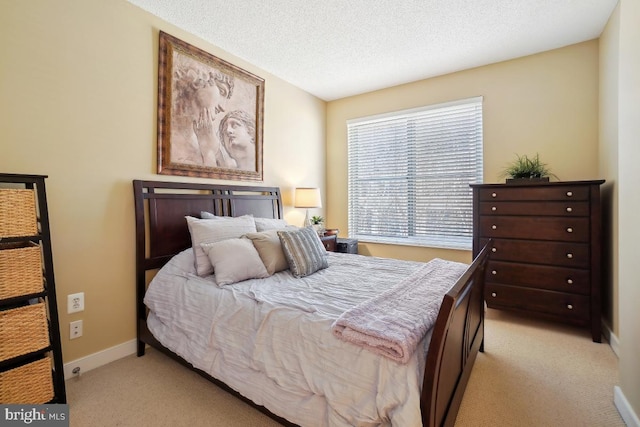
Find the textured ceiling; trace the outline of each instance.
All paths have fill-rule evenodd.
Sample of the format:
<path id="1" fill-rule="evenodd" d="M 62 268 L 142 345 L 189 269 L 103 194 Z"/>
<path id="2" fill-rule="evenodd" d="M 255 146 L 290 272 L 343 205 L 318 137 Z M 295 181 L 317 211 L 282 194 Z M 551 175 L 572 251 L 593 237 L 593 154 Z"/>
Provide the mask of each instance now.
<path id="1" fill-rule="evenodd" d="M 599 37 L 618 0 L 249 0 L 127 0 L 170 23 L 215 45 L 324 100 L 333 100 L 374 90 L 549 50 L 593 39 Z"/>

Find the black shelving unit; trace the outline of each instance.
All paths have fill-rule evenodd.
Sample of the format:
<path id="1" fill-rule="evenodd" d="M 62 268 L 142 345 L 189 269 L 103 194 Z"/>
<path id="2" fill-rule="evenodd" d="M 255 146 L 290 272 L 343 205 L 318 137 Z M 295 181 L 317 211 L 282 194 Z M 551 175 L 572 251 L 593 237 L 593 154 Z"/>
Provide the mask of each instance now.
<path id="1" fill-rule="evenodd" d="M 29 236 L 18 232 L 16 236 L 0 234 L 0 251 L 6 251 L 25 248 L 35 249 L 40 262 L 42 278 L 42 287 L 37 291 L 0 298 L 0 327 L 5 339 L 0 346 L 0 404 L 11 403 L 66 403 L 66 396 L 53 262 L 48 210 L 44 175 L 0 174 L 0 190 L 32 190 L 35 197 L 35 234 Z M 41 314 L 42 324 L 34 325 L 25 320 L 33 317 L 18 317 L 25 312 Z M 29 395 L 30 391 L 40 381 L 47 386 L 48 391 L 44 394 Z M 5 287 L 5 291 L 15 284 L 5 274 L 4 283 L 0 281 L 0 287 Z M 4 257 L 4 271 L 10 271 L 12 267 L 11 257 Z M 25 376 L 23 385 L 17 380 L 17 386 L 10 385 L 10 380 L 20 379 L 21 374 Z M 2 402 L 3 396 L 14 396 L 18 401 Z M 0 215 L 0 221 L 12 221 L 11 216 Z M 15 209 L 8 204 L 0 207 L 6 212 Z M 27 346 L 18 346 L 17 340 L 27 341 Z M 38 401 L 44 395 L 52 398 L 45 401 Z M 32 331 L 36 331 L 31 342 Z M 0 196 L 0 205 L 4 202 Z"/>

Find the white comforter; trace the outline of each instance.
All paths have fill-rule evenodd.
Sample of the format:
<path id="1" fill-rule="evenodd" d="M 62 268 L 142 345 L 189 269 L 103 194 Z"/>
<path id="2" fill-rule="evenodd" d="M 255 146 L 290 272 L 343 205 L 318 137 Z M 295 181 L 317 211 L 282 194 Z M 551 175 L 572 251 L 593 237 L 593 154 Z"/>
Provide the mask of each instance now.
<path id="1" fill-rule="evenodd" d="M 151 310 L 148 320 L 149 329 L 161 343 L 200 369 L 219 379 L 256 403 L 300 426 L 420 426 L 420 390 L 430 331 L 407 364 L 400 364 L 355 345 L 338 340 L 331 332 L 331 325 L 346 310 L 378 294 L 414 272 L 422 263 L 343 254 L 328 253 L 330 267 L 305 278 L 296 279 L 287 271 L 277 273 L 269 278 L 250 280 L 219 288 L 212 277 L 200 278 L 195 273 L 192 250 L 188 249 L 175 257 L 151 280 L 144 302 Z"/>

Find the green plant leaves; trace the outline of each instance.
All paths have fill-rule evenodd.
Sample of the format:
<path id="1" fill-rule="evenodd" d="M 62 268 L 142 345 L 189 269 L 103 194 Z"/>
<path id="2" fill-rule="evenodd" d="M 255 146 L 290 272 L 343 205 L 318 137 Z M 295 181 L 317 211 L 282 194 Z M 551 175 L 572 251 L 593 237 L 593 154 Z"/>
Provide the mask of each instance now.
<path id="1" fill-rule="evenodd" d="M 504 176 L 511 178 L 538 178 L 550 176 L 552 174 L 546 164 L 541 162 L 537 153 L 536 153 L 535 157 L 529 157 L 526 155 L 520 155 L 516 154 L 516 160 L 509 164 L 502 174 Z"/>

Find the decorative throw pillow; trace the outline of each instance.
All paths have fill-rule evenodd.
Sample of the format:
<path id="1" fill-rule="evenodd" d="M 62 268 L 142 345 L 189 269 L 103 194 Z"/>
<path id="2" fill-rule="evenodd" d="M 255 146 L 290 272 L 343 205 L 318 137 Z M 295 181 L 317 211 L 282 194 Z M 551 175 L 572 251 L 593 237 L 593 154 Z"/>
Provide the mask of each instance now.
<path id="1" fill-rule="evenodd" d="M 201 243 L 213 243 L 224 240 L 235 238 L 239 238 L 247 233 L 256 232 L 255 223 L 252 216 L 230 217 L 224 220 L 199 219 L 194 217 L 187 216 L 186 218 L 191 236 L 192 246 L 194 251 L 196 271 L 200 277 L 212 274 L 214 270 L 212 265 L 209 259 L 201 247 Z"/>
<path id="2" fill-rule="evenodd" d="M 307 276 L 317 271 L 328 267 L 328 263 L 326 251 L 316 231 L 311 227 L 306 227 L 295 230 L 287 231 L 276 231 L 281 241 L 283 251 L 287 260 L 290 270 L 295 277 L 302 277 Z"/>
<path id="3" fill-rule="evenodd" d="M 202 243 L 201 246 L 203 250 L 207 255 L 214 269 L 216 283 L 220 286 L 228 285 L 249 279 L 269 277 L 269 275 L 260 257 L 251 240 L 243 238 L 237 238 L 235 239 L 229 239 L 213 243 Z"/>
<path id="4" fill-rule="evenodd" d="M 284 229 L 290 226 L 288 224 L 284 219 L 279 219 L 265 218 L 255 217 L 254 219 L 256 224 L 256 228 L 258 232 L 270 230 Z"/>
<path id="5" fill-rule="evenodd" d="M 244 236 L 251 240 L 270 276 L 271 275 L 277 272 L 285 270 L 289 268 L 287 260 L 285 257 L 277 231 L 276 229 L 254 233 L 248 233 Z"/>

